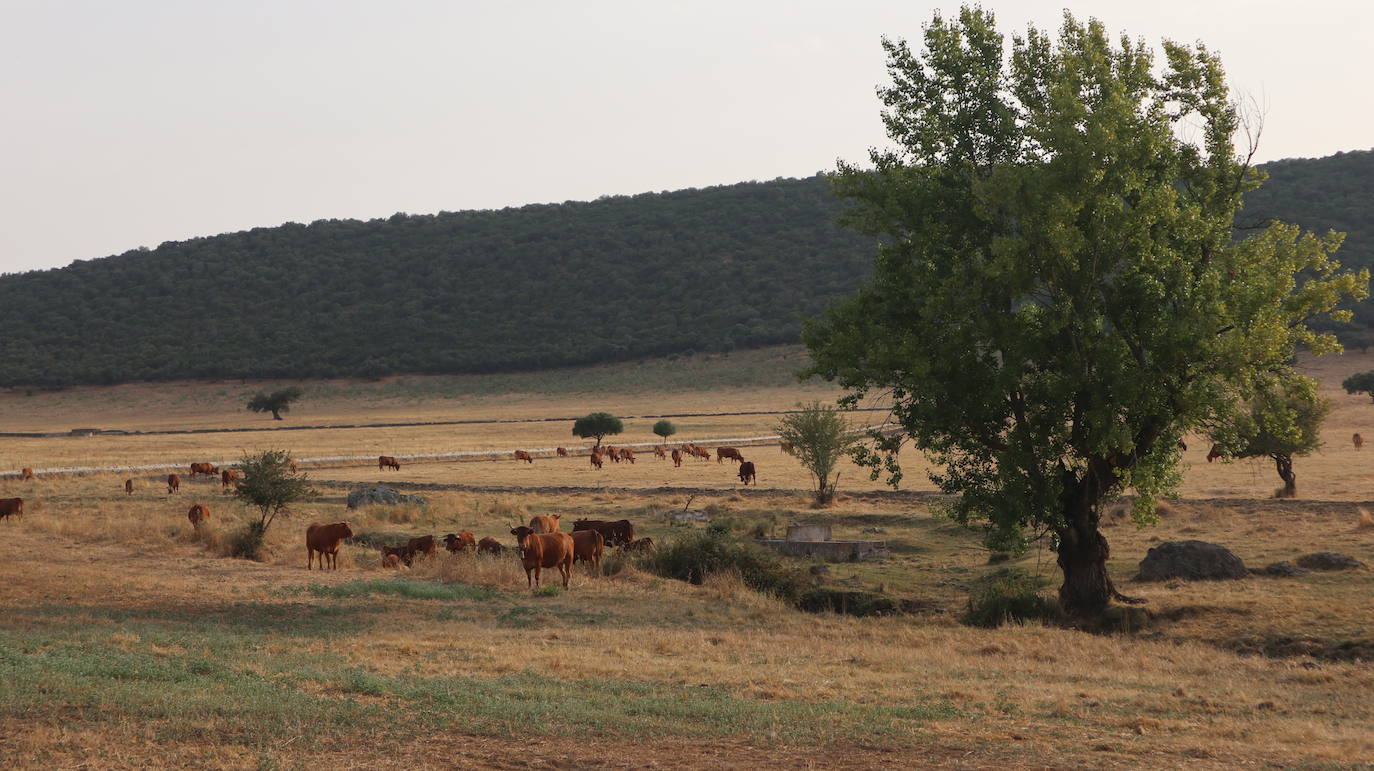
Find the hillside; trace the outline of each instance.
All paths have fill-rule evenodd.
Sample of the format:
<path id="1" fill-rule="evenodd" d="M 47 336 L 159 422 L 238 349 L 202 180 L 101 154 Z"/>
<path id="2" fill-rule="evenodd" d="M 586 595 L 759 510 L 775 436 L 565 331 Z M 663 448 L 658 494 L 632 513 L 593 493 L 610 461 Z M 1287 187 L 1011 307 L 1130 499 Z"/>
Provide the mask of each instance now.
<path id="1" fill-rule="evenodd" d="M 724 351 L 796 342 L 799 322 L 855 288 L 868 273 L 873 243 L 834 224 L 842 204 L 831 197 L 824 176 L 500 210 L 394 216 L 380 221 L 328 220 L 193 239 L 50 270 L 1 277 L 0 386 L 56 386 L 202 378 L 308 378 L 375 377 L 399 373 L 462 374 L 540 370 L 686 353 Z M 1269 163 L 1270 182 L 1251 196 L 1244 220 L 1273 216 L 1322 231 L 1332 228 L 1350 233 L 1338 257 L 1348 265 L 1374 265 L 1374 151 Z M 1361 326 L 1344 332 L 1355 343 L 1374 340 L 1374 302 L 1356 309 Z"/>

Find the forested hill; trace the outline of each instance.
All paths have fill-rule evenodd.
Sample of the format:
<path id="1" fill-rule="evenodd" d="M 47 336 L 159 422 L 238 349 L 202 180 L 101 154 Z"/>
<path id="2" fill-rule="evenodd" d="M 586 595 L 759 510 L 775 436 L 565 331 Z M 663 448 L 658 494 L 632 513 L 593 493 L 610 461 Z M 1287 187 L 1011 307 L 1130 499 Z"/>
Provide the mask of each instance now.
<path id="1" fill-rule="evenodd" d="M 171 243 L 54 270 L 0 277 L 0 385 L 57 385 L 193 378 L 313 378 L 414 373 L 472 373 L 524 370 L 796 342 L 800 318 L 817 315 L 830 301 L 852 291 L 869 272 L 873 243 L 834 224 L 842 204 L 830 196 L 826 180 L 819 176 L 513 209 L 293 224 Z M 1249 199 L 1245 219 L 1272 216 L 1321 231 L 1331 228 L 1350 233 L 1338 257 L 1347 265 L 1374 265 L 1374 152 L 1352 152 L 1321 159 L 1280 161 L 1265 166 L 1272 179 Z M 1342 333 L 1356 343 L 1374 339 L 1374 302 L 1356 309 L 1363 326 Z"/>

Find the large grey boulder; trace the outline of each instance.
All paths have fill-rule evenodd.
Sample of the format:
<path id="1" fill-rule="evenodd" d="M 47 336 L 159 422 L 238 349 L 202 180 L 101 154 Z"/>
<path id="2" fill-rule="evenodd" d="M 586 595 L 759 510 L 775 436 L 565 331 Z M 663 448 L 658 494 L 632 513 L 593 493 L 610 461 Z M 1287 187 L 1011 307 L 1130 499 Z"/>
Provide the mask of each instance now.
<path id="1" fill-rule="evenodd" d="M 1174 579 L 1195 580 L 1220 580 L 1246 578 L 1249 574 L 1242 560 L 1228 549 L 1217 544 L 1196 540 L 1164 542 L 1150 549 L 1140 563 L 1140 571 L 1135 580 L 1144 581 L 1158 581 Z"/>
<path id="2" fill-rule="evenodd" d="M 1356 569 L 1365 567 L 1364 563 L 1349 556 L 1333 552 L 1319 552 L 1298 557 L 1295 561 L 1298 566 L 1312 570 L 1330 571 Z"/>
<path id="3" fill-rule="evenodd" d="M 424 505 L 427 501 L 421 496 L 402 493 L 392 488 L 378 485 L 357 490 L 349 493 L 347 497 L 347 508 L 354 509 L 371 505 L 394 505 L 409 504 Z"/>

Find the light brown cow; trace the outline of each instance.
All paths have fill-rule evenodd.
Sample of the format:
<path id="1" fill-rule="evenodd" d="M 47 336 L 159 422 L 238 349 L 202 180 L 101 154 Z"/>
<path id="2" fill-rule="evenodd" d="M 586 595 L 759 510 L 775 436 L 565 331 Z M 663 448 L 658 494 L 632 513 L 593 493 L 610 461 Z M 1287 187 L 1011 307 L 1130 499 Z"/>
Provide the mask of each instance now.
<path id="1" fill-rule="evenodd" d="M 719 465 L 725 458 L 729 458 L 734 462 L 741 462 L 744 460 L 738 449 L 731 447 L 720 447 L 716 449 L 716 458 Z"/>
<path id="2" fill-rule="evenodd" d="M 477 552 L 480 554 L 486 553 L 500 556 L 504 551 L 504 547 L 497 539 L 490 537 L 484 537 L 477 543 Z"/>
<path id="3" fill-rule="evenodd" d="M 785 441 L 780 441 L 780 450 L 785 453 L 791 455 L 795 453 L 793 445 L 789 442 Z"/>
<path id="4" fill-rule="evenodd" d="M 626 461 L 633 465 L 635 462 L 635 456 L 633 451 L 628 448 L 622 448 L 619 452 L 621 460 Z"/>
<path id="5" fill-rule="evenodd" d="M 20 480 L 23 481 L 30 481 L 36 479 L 32 468 L 26 468 L 21 469 Z"/>
<path id="6" fill-rule="evenodd" d="M 562 447 L 556 448 L 556 453 L 558 457 L 567 457 L 569 453 L 566 449 Z"/>
<path id="7" fill-rule="evenodd" d="M 653 448 L 656 457 L 662 459 L 666 459 L 667 453 L 665 447 L 660 445 Z"/>
<path id="8" fill-rule="evenodd" d="M 320 552 L 319 560 L 322 570 L 326 569 L 326 556 L 333 569 L 337 570 L 337 554 L 342 540 L 353 537 L 353 532 L 348 522 L 340 522 L 331 524 L 313 523 L 308 526 L 306 532 L 306 542 L 308 554 L 308 570 L 312 568 L 315 553 Z"/>
<path id="9" fill-rule="evenodd" d="M 1357 450 L 1361 449 L 1364 443 L 1362 436 L 1358 433 L 1354 433 L 1352 436 L 1352 441 L 1354 446 Z"/>
<path id="10" fill-rule="evenodd" d="M 510 530 L 511 534 L 516 536 L 518 546 L 527 576 L 527 586 L 534 587 L 540 585 L 540 573 L 543 568 L 557 567 L 562 577 L 562 586 L 568 588 L 574 553 L 574 545 L 572 537 L 565 533 L 536 533 L 530 528 L 521 526 Z"/>
<path id="11" fill-rule="evenodd" d="M 514 459 L 518 461 L 523 460 L 532 464 L 533 458 L 529 452 L 522 450 L 518 450 L 513 452 Z"/>
<path id="12" fill-rule="evenodd" d="M 682 454 L 680 450 L 675 447 L 671 452 L 671 457 L 675 467 L 680 467 L 682 464 Z"/>
<path id="13" fill-rule="evenodd" d="M 600 532 L 593 530 L 581 530 L 572 533 L 574 555 L 573 562 L 582 561 L 590 563 L 592 575 L 600 575 L 600 565 L 605 545 L 604 539 Z"/>
<path id="14" fill-rule="evenodd" d="M 202 522 L 208 520 L 210 515 L 207 506 L 200 504 L 193 504 L 188 511 L 188 519 L 195 529 L 199 529 Z"/>
<path id="15" fill-rule="evenodd" d="M 193 478 L 198 475 L 203 474 L 207 476 L 214 477 L 219 473 L 217 468 L 212 463 L 191 463 L 189 467 L 190 471 L 189 477 Z"/>
<path id="16" fill-rule="evenodd" d="M 618 448 L 608 445 L 603 448 L 603 455 L 613 462 L 618 464 L 620 461 L 620 457 Z"/>
<path id="17" fill-rule="evenodd" d="M 560 522 L 561 514 L 555 514 L 551 515 L 537 515 L 532 518 L 529 524 L 529 528 L 536 533 L 551 533 L 560 531 Z"/>
<path id="18" fill-rule="evenodd" d="M 177 474 L 173 473 L 168 475 L 167 479 L 168 493 L 169 495 L 175 492 L 179 491 L 180 479 Z"/>
<path id="19" fill-rule="evenodd" d="M 474 535 L 469 531 L 463 530 L 456 534 L 450 533 L 443 538 L 446 548 L 449 552 L 472 551 L 476 550 L 476 543 Z"/>
<path id="20" fill-rule="evenodd" d="M 232 486 L 236 486 L 241 478 L 240 472 L 232 469 L 224 469 L 221 473 L 221 477 L 222 489 L 226 491 Z"/>
<path id="21" fill-rule="evenodd" d="M 0 499 L 0 521 L 11 516 L 18 516 L 23 514 L 23 506 L 24 502 L 22 498 L 8 498 L 4 499 Z"/>
<path id="22" fill-rule="evenodd" d="M 400 465 L 395 457 L 382 455 L 378 459 L 379 470 L 384 470 L 389 468 L 395 470 L 400 470 Z"/>
<path id="23" fill-rule="evenodd" d="M 601 469 L 604 465 L 603 461 L 603 457 L 599 449 L 593 449 L 590 455 L 590 464 L 597 469 Z"/>

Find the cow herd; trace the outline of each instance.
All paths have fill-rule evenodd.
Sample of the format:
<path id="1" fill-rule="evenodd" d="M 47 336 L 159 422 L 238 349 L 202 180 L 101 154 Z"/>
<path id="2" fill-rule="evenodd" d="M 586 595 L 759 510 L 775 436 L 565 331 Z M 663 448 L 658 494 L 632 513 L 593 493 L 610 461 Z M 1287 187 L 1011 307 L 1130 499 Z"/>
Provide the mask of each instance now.
<path id="1" fill-rule="evenodd" d="M 670 450 L 661 444 L 651 448 L 656 458 L 664 460 L 671 459 L 675 468 L 682 467 L 684 458 L 692 457 L 709 462 L 713 456 L 711 449 L 691 443 L 687 443 Z M 596 469 L 605 468 L 605 462 L 635 464 L 636 454 L 632 448 L 609 445 L 592 447 L 589 456 L 589 464 Z M 738 476 L 742 484 L 757 484 L 757 473 L 755 463 L 745 460 L 739 449 L 732 447 L 716 447 L 714 457 L 719 465 L 726 459 L 739 464 Z M 516 450 L 511 454 L 514 459 L 532 464 L 537 454 L 524 450 Z M 557 447 L 553 452 L 556 457 L 569 457 L 571 453 L 567 448 Z M 783 442 L 783 452 L 792 453 L 791 445 Z"/>

